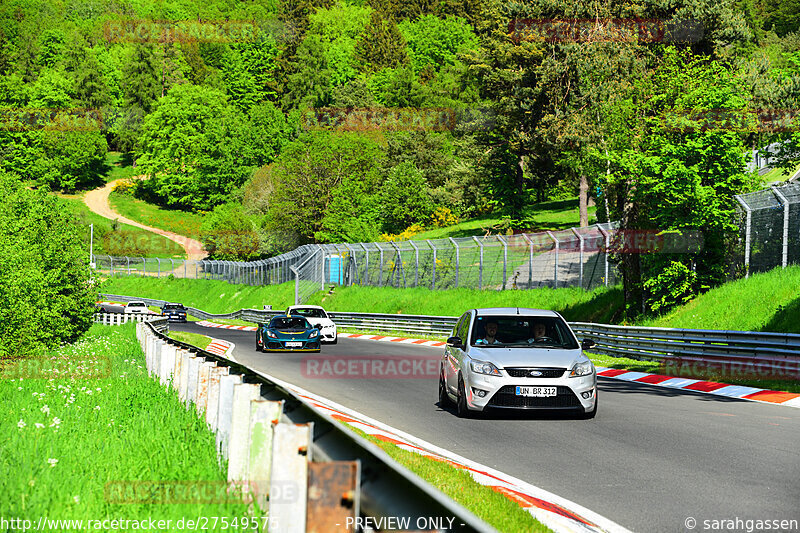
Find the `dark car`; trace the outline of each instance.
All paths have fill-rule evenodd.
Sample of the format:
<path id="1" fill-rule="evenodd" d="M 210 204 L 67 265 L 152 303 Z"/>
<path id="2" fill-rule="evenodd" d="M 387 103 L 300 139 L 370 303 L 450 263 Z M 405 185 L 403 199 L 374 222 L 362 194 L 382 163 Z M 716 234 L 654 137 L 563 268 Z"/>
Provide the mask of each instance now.
<path id="1" fill-rule="evenodd" d="M 259 323 L 256 333 L 256 351 L 281 351 L 292 352 L 296 351 L 309 352 L 320 352 L 320 330 L 312 325 L 305 317 L 298 315 L 279 315 L 272 318 L 269 323 Z"/>
<path id="2" fill-rule="evenodd" d="M 179 303 L 165 303 L 161 309 L 161 315 L 167 317 L 169 321 L 174 321 L 187 322 L 187 310 L 185 306 Z"/>

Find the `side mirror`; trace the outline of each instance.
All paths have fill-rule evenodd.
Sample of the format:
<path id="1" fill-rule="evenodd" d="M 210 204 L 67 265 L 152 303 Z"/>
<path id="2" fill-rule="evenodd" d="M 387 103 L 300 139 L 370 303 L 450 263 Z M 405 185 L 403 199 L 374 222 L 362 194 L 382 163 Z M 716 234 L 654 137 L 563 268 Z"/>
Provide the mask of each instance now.
<path id="1" fill-rule="evenodd" d="M 456 348 L 460 348 L 463 346 L 461 338 L 457 336 L 452 336 L 454 337 L 449 337 L 446 342 L 447 345 L 450 345 Z"/>
<path id="2" fill-rule="evenodd" d="M 589 339 L 583 339 L 582 343 L 581 341 L 581 346 L 582 350 L 588 350 L 594 347 L 596 344 L 593 340 Z"/>

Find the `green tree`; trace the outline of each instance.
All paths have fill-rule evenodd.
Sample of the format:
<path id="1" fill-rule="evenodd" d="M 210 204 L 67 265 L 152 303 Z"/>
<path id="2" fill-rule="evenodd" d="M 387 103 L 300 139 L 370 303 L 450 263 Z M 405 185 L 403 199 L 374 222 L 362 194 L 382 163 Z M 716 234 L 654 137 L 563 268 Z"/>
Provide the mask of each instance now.
<path id="1" fill-rule="evenodd" d="M 355 46 L 355 58 L 362 72 L 372 72 L 386 68 L 396 68 L 406 64 L 408 60 L 405 47 L 406 42 L 394 19 L 384 17 L 377 11 L 373 11 L 368 24 L 364 32 L 359 38 Z"/>
<path id="2" fill-rule="evenodd" d="M 96 293 L 91 281 L 88 265 L 88 251 L 81 229 L 53 197 L 42 190 L 34 191 L 24 188 L 16 176 L 0 173 L 0 359 L 11 359 L 32 354 L 43 347 L 54 348 L 65 342 L 73 342 L 91 326 L 94 300 Z"/>

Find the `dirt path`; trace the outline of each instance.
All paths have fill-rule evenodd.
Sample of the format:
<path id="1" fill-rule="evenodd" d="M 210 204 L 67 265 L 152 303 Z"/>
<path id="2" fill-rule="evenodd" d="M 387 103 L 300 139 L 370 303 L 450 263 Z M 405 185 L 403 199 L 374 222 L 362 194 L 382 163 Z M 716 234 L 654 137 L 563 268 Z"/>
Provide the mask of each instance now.
<path id="1" fill-rule="evenodd" d="M 106 184 L 104 187 L 98 188 L 88 192 L 83 199 L 85 203 L 91 211 L 103 217 L 113 220 L 118 220 L 123 223 L 133 226 L 155 233 L 175 242 L 183 247 L 189 260 L 195 261 L 204 259 L 207 255 L 203 248 L 202 244 L 198 241 L 182 235 L 156 228 L 148 226 L 142 224 L 124 217 L 114 211 L 111 207 L 109 201 L 109 196 L 117 182 L 124 180 L 116 180 Z"/>

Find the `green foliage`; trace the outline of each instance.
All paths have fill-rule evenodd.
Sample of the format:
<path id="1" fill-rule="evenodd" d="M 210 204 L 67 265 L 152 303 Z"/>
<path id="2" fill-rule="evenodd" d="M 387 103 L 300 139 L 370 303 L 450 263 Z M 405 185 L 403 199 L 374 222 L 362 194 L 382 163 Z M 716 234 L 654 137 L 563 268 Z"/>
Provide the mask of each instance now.
<path id="1" fill-rule="evenodd" d="M 451 65 L 456 63 L 458 53 L 477 48 L 478 42 L 475 34 L 465 20 L 453 17 L 441 19 L 433 15 L 426 15 L 413 22 L 404 21 L 398 25 L 399 29 L 408 44 L 408 56 L 415 73 L 419 73 L 424 70 L 430 68 L 438 69 L 446 65 Z"/>
<path id="2" fill-rule="evenodd" d="M 656 275 L 645 280 L 644 287 L 649 293 L 648 304 L 650 310 L 655 313 L 684 304 L 695 295 L 697 280 L 697 274 L 684 264 L 676 261 L 670 261 L 670 265 L 659 270 Z"/>
<path id="3" fill-rule="evenodd" d="M 74 341 L 91 326 L 94 292 L 87 263 L 89 250 L 84 246 L 81 231 L 69 214 L 61 209 L 57 201 L 43 190 L 33 191 L 23 187 L 16 176 L 0 173 L 0 359 L 29 354 L 42 347 L 56 347 L 61 343 Z"/>
<path id="4" fill-rule="evenodd" d="M 406 162 L 392 167 L 380 189 L 379 194 L 385 218 L 383 226 L 384 231 L 398 233 L 407 227 L 415 223 L 427 222 L 434 209 L 424 176 L 412 163 Z"/>
<path id="5" fill-rule="evenodd" d="M 225 204 L 216 207 L 211 213 L 204 218 L 201 226 L 200 237 L 205 249 L 209 254 L 209 259 L 241 261 L 246 261 L 256 258 L 259 254 L 259 239 L 253 222 L 249 216 L 245 214 L 239 204 Z"/>
<path id="6" fill-rule="evenodd" d="M 408 59 L 405 48 L 405 40 L 394 19 L 386 19 L 377 11 L 373 11 L 369 22 L 364 32 L 359 38 L 355 48 L 356 61 L 363 72 L 372 72 L 385 68 L 396 68 L 407 63 Z"/>

